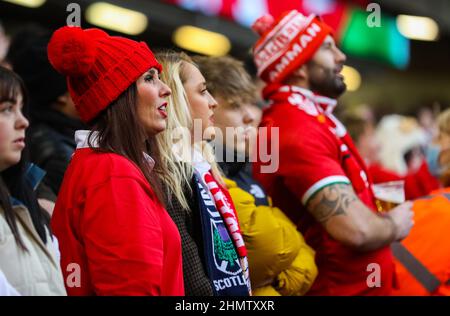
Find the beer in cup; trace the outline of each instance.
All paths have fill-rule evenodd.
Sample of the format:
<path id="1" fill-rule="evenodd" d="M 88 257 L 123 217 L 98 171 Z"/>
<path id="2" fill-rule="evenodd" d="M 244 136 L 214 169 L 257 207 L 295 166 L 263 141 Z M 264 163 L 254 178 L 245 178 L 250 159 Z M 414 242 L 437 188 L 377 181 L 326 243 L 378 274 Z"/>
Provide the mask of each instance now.
<path id="1" fill-rule="evenodd" d="M 394 181 L 376 184 L 372 186 L 375 195 L 376 201 L 377 210 L 380 212 L 384 212 L 388 211 L 397 206 L 405 202 L 404 180 L 399 181 Z"/>

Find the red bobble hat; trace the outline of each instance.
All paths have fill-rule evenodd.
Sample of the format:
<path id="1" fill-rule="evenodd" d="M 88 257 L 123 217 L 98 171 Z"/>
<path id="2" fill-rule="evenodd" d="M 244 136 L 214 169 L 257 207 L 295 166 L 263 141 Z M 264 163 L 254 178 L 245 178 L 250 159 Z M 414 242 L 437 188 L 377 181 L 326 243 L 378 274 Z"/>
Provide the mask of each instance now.
<path id="1" fill-rule="evenodd" d="M 275 21 L 271 15 L 265 15 L 256 20 L 251 28 L 262 37 L 256 43 L 253 48 L 254 59 L 258 72 L 258 76 L 265 81 L 269 83 L 280 83 L 293 71 L 297 69 L 311 58 L 320 46 L 327 35 L 332 34 L 332 29 L 327 25 L 321 21 L 319 17 L 312 15 L 306 17 L 297 11 L 293 10 L 287 12 L 282 15 Z"/>
<path id="2" fill-rule="evenodd" d="M 147 45 L 143 42 L 138 42 L 122 37 L 110 36 L 105 32 L 99 29 L 88 29 L 84 30 L 79 27 L 66 26 L 55 31 L 48 45 L 48 58 L 53 67 L 59 72 L 67 77 L 68 90 L 72 98 L 82 120 L 87 123 L 91 121 L 110 104 L 144 73 L 154 67 L 161 73 L 162 68 Z"/>

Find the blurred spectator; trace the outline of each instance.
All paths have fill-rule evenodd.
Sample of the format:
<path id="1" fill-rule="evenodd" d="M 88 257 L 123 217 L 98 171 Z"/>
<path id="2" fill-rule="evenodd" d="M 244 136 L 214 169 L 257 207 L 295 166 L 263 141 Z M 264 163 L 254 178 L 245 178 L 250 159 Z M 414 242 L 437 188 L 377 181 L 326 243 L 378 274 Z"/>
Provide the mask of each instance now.
<path id="1" fill-rule="evenodd" d="M 257 128 L 258 128 L 260 123 L 262 119 L 262 114 L 263 110 L 257 105 L 253 103 L 248 103 L 250 104 L 245 104 L 243 105 L 253 118 L 251 123 L 250 124 L 252 127 Z"/>
<path id="2" fill-rule="evenodd" d="M 215 138 L 216 148 L 224 149 L 215 153 L 219 160 L 219 164 L 226 176 L 225 182 L 235 205 L 246 246 L 248 251 L 250 271 L 253 292 L 254 296 L 281 295 L 303 295 L 308 291 L 317 275 L 317 268 L 314 261 L 314 251 L 306 243 L 302 235 L 297 231 L 295 226 L 279 208 L 273 206 L 270 198 L 265 192 L 260 184 L 250 175 L 246 174 L 246 165 L 250 165 L 249 159 L 256 135 L 252 131 L 255 118 L 250 110 L 256 106 L 251 104 L 255 101 L 255 86 L 239 61 L 230 57 L 196 57 L 194 60 L 206 78 L 207 84 L 212 94 L 218 102 L 217 107 L 214 112 L 215 124 L 221 130 L 222 138 Z M 233 137 L 228 136 L 229 131 L 233 131 Z M 233 158 L 228 161 L 227 153 Z"/>
<path id="3" fill-rule="evenodd" d="M 376 135 L 377 139 L 381 145 L 380 155 L 379 156 L 381 164 L 386 168 L 399 174 L 404 175 L 418 167 L 420 161 L 423 157 L 417 149 L 425 146 L 427 140 L 425 132 L 419 125 L 416 119 L 410 117 L 406 117 L 398 115 L 390 115 L 382 117 L 378 125 L 376 131 Z M 414 152 L 411 156 L 409 161 L 405 160 L 405 155 L 409 152 Z"/>
<path id="4" fill-rule="evenodd" d="M 390 135 L 389 137 L 377 138 L 372 120 L 369 119 L 360 112 L 353 112 L 344 115 L 343 120 L 358 149 L 368 168 L 369 173 L 374 183 L 378 183 L 401 180 L 405 180 L 405 196 L 407 200 L 416 198 L 425 195 L 439 187 L 438 181 L 432 176 L 424 159 L 421 148 L 413 144 L 412 149 L 406 151 L 405 155 L 398 154 L 399 158 L 404 160 L 405 167 L 408 171 L 404 174 L 400 174 L 383 166 L 380 157 L 380 150 L 384 145 L 389 146 L 393 142 L 397 144 L 393 138 L 397 137 L 397 133 L 392 130 L 382 132 Z M 404 139 L 408 137 L 408 133 L 399 137 L 404 143 L 412 142 Z M 396 146 L 392 145 L 391 148 L 400 150 L 402 145 Z M 416 157 L 408 159 L 409 156 Z M 413 166 L 419 164 L 419 167 Z"/>
<path id="5" fill-rule="evenodd" d="M 268 103 L 263 97 L 262 92 L 265 86 L 265 82 L 258 76 L 257 72 L 257 68 L 254 62 L 253 57 L 252 51 L 249 51 L 246 57 L 244 62 L 244 66 L 246 71 L 250 76 L 254 86 L 255 86 L 255 92 L 254 92 L 256 100 L 254 106 L 262 111 L 263 109 L 268 107 Z M 260 120 L 255 120 L 254 124 L 258 123 L 257 127 L 262 119 L 258 119 Z"/>
<path id="6" fill-rule="evenodd" d="M 450 227 L 450 109 L 443 112 L 438 118 L 438 136 L 436 142 L 437 154 L 433 155 L 439 170 L 438 175 L 443 188 L 430 193 L 431 194 L 414 201 L 413 207 L 415 224 L 410 233 L 401 243 L 393 246 L 399 287 L 392 294 L 397 295 L 450 295 L 450 244 L 447 238 Z"/>
<path id="7" fill-rule="evenodd" d="M 2 24 L 0 20 L 0 66 L 3 66 L 8 68 L 10 67 L 9 63 L 5 60 L 6 56 L 9 46 L 9 42 L 10 42 L 8 37 L 6 34 Z"/>
<path id="8" fill-rule="evenodd" d="M 257 69 L 252 56 L 251 50 L 244 62 L 244 67 L 247 73 L 249 74 L 255 88 L 254 94 L 255 102 L 249 103 L 243 105 L 253 118 L 253 120 L 250 124 L 255 128 L 255 134 L 262 120 L 263 113 L 264 109 L 269 106 L 268 102 L 263 98 L 262 91 L 265 85 L 264 81 L 257 75 Z M 244 171 L 251 177 L 253 177 L 252 164 L 246 164 Z M 254 143 L 255 147 L 257 139 L 256 138 Z"/>
<path id="9" fill-rule="evenodd" d="M 66 169 L 76 146 L 74 138 L 74 131 L 87 128 L 80 120 L 67 88 L 66 79 L 52 68 L 47 58 L 47 45 L 51 35 L 45 30 L 33 27 L 27 27 L 16 34 L 12 41 L 8 58 L 14 69 L 23 79 L 30 94 L 31 114 L 31 125 L 27 135 L 29 139 L 31 160 L 47 172 L 44 182 L 57 196 Z"/>
<path id="10" fill-rule="evenodd" d="M 23 152 L 25 145 L 25 131 L 29 124 L 22 112 L 22 107 L 27 101 L 24 85 L 20 78 L 10 70 L 0 66 L 0 245 L 0 272 L 3 272 L 8 283 L 19 293 L 23 295 L 65 295 L 66 293 L 59 263 L 57 240 L 51 234 L 48 217 L 40 207 L 34 193 L 34 189 L 39 181 L 39 177 L 29 177 L 34 175 L 27 162 Z M 8 292 L 13 291 L 8 285 Z"/>
<path id="11" fill-rule="evenodd" d="M 357 111 L 347 112 L 343 115 L 342 120 L 347 129 L 348 132 L 354 141 L 362 158 L 368 166 L 379 163 L 379 153 L 382 146 L 375 136 L 375 128 L 373 116 L 369 115 L 370 112 L 361 110 Z"/>
<path id="12" fill-rule="evenodd" d="M 435 114 L 431 108 L 427 107 L 424 107 L 420 108 L 417 114 L 417 118 L 420 125 L 424 130 L 426 134 L 427 139 L 427 143 L 431 142 L 437 135 L 438 131 L 437 127 Z"/>

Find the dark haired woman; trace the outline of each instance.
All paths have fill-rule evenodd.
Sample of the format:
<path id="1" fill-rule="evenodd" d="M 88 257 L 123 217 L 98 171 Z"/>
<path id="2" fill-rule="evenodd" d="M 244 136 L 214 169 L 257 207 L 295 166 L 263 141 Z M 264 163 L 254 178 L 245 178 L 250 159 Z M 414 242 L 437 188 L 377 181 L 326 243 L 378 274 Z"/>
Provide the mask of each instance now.
<path id="1" fill-rule="evenodd" d="M 37 202 L 33 189 L 36 183 L 31 183 L 27 177 L 30 172 L 29 164 L 25 162 L 22 152 L 25 146 L 25 132 L 29 124 L 22 112 L 26 97 L 23 82 L 16 74 L 9 70 L 0 66 L 0 264 L 1 294 L 30 295 L 66 295 L 58 259 L 58 251 L 55 238 L 52 238 L 48 224 L 49 224 Z"/>
<path id="2" fill-rule="evenodd" d="M 113 37 L 98 29 L 83 30 L 78 27 L 63 27 L 54 33 L 48 47 L 49 60 L 56 70 L 67 76 L 68 89 L 82 120 L 91 127 L 91 131 L 76 131 L 77 148 L 65 174 L 52 219 L 52 227 L 60 243 L 62 271 L 70 281 L 66 284 L 69 295 L 184 295 L 180 237 L 177 229 L 161 202 L 162 193 L 159 178 L 168 174 L 164 164 L 159 163 L 159 153 L 153 137 L 166 128 L 166 99 L 172 91 L 159 79 L 161 67 L 146 44 L 119 37 Z"/>

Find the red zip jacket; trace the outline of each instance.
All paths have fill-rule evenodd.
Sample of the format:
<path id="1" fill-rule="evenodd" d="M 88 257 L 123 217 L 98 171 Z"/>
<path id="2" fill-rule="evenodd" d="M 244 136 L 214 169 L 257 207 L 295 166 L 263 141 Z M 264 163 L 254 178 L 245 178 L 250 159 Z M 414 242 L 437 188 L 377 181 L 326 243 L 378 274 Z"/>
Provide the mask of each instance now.
<path id="1" fill-rule="evenodd" d="M 54 234 L 58 237 L 61 254 L 61 264 L 68 295 L 184 295 L 181 249 L 181 242 L 178 230 L 166 211 L 161 205 L 145 177 L 135 164 L 122 156 L 110 153 L 97 153 L 89 148 L 77 149 L 66 172 L 57 201 L 51 224 Z"/>
<path id="2" fill-rule="evenodd" d="M 371 188 L 371 181 L 365 166 L 345 128 L 332 114 L 336 101 L 322 96 L 314 95 L 311 91 L 297 87 L 270 85 L 264 91 L 265 97 L 271 101 L 271 105 L 263 114 L 262 126 L 279 128 L 279 166 L 277 171 L 272 173 L 260 173 L 261 160 L 254 167 L 255 176 L 266 189 L 268 194 L 273 198 L 274 205 L 280 208 L 296 223 L 303 234 L 307 243 L 316 251 L 316 262 L 319 272 L 317 278 L 308 294 L 313 295 L 389 295 L 394 281 L 394 264 L 392 254 L 389 247 L 384 247 L 374 251 L 359 252 L 333 239 L 305 208 L 309 199 L 326 186 L 339 183 L 351 184 L 359 199 L 376 213 L 373 192 Z M 374 267 L 379 268 L 380 285 L 372 283 Z M 274 160 L 276 153 L 271 153 Z M 271 139 L 273 144 L 277 139 Z"/>

